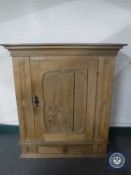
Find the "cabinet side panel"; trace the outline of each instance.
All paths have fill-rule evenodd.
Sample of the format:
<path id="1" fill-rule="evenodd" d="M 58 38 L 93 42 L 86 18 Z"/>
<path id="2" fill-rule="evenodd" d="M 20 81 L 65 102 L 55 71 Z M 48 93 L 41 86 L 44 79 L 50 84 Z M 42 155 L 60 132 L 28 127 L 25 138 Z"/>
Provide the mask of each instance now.
<path id="1" fill-rule="evenodd" d="M 25 88 L 24 86 L 25 90 L 22 91 L 25 91 L 25 99 L 26 117 L 27 127 L 28 135 L 28 139 L 32 141 L 35 140 L 35 136 L 34 123 L 33 110 L 32 103 L 32 99 L 31 84 L 30 69 L 30 65 L 29 58 L 25 58 L 24 61 L 24 68 Z"/>
<path id="2" fill-rule="evenodd" d="M 104 139 L 106 141 L 108 138 L 109 125 L 111 110 L 112 94 L 112 88 L 114 73 L 114 64 L 115 58 L 109 57 L 108 57 L 104 59 L 104 65 L 105 63 L 104 70 L 104 80 L 103 89 L 102 93 L 103 92 L 102 100 L 101 117 L 101 123 L 99 137 Z"/>
<path id="3" fill-rule="evenodd" d="M 99 57 L 98 70 L 98 75 L 97 92 L 96 107 L 95 124 L 95 131 L 94 140 L 96 141 L 100 141 L 107 142 L 108 136 L 109 120 L 111 107 L 112 91 L 112 83 L 114 71 L 114 61 L 115 61 L 114 57 L 110 57 L 108 56 L 102 57 L 103 56 Z"/>
<path id="4" fill-rule="evenodd" d="M 24 110 L 22 102 L 23 102 L 22 99 L 23 99 L 22 92 L 21 76 L 20 71 L 19 58 L 15 57 L 14 57 L 12 61 L 13 61 L 13 66 L 14 78 L 15 86 L 16 98 L 17 106 L 18 116 L 20 128 L 20 137 L 21 141 L 25 140 L 27 136 L 26 126 L 25 121 L 25 117 Z"/>
<path id="5" fill-rule="evenodd" d="M 20 129 L 20 140 L 22 141 L 31 140 L 35 140 L 34 120 L 33 117 L 32 106 L 31 97 L 32 99 L 31 92 L 30 75 L 29 58 L 25 57 L 13 57 L 14 76 L 15 82 L 16 96 L 18 112 L 19 121 Z M 22 145 L 22 149 L 25 153 L 25 147 L 24 149 Z M 35 150 L 34 148 L 33 150 Z M 27 148 L 26 149 L 27 151 Z"/>

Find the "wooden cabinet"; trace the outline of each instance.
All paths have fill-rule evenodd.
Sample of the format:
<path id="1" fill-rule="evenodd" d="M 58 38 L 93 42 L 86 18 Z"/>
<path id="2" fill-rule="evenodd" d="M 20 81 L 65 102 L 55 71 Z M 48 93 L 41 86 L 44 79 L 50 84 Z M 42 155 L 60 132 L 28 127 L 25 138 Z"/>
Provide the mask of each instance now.
<path id="1" fill-rule="evenodd" d="M 52 157 L 90 157 L 105 156 L 108 140 L 108 135 L 109 121 L 111 106 L 112 82 L 113 78 L 115 57 L 120 48 L 124 46 L 123 44 L 64 44 L 66 45 L 58 44 L 54 45 L 34 44 L 28 44 L 22 45 L 3 45 L 9 50 L 11 55 L 13 58 L 13 63 L 17 102 L 20 128 L 20 141 L 22 153 L 21 157 L 33 158 Z"/>

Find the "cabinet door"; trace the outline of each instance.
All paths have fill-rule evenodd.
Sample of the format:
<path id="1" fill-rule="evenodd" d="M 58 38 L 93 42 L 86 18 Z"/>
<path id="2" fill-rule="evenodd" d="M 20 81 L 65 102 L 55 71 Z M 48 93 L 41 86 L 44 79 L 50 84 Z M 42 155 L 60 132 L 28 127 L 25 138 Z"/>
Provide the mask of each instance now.
<path id="1" fill-rule="evenodd" d="M 74 57 L 66 56 L 48 56 L 44 57 L 31 57 L 31 73 L 33 105 L 33 111 L 35 123 L 36 136 L 37 140 L 45 142 L 80 142 L 78 141 L 86 142 L 92 141 L 93 137 L 95 103 L 96 91 L 97 67 L 97 60 L 94 56 L 91 60 L 87 57 L 79 56 L 80 57 L 72 56 Z"/>

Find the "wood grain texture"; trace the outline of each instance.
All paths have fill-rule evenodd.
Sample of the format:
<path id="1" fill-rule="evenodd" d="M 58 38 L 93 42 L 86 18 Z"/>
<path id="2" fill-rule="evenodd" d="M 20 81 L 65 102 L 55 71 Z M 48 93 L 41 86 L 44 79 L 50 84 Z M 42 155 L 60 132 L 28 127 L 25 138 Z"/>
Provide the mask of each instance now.
<path id="1" fill-rule="evenodd" d="M 96 109 L 96 96 L 97 80 L 97 75 L 98 71 L 97 69 L 98 65 L 97 56 L 96 59 L 89 59 L 88 62 L 88 84 L 87 93 L 88 91 L 87 96 L 87 106 L 86 123 L 86 136 L 88 141 L 89 141 L 93 140 L 94 132 L 94 121 Z"/>
<path id="2" fill-rule="evenodd" d="M 21 141 L 26 140 L 27 134 L 26 128 L 25 117 L 22 100 L 23 96 L 22 98 L 22 89 L 21 80 L 21 76 L 19 67 L 19 63 L 18 58 L 14 57 L 16 58 L 13 58 L 13 70 L 14 74 L 15 86 L 16 97 L 17 105 L 18 116 L 20 127 L 20 139 Z M 25 59 L 23 58 L 19 58 L 19 60 L 21 59 Z"/>
<path id="3" fill-rule="evenodd" d="M 58 158 L 56 159 L 61 158 L 105 158 L 108 156 L 105 154 L 101 154 L 103 153 L 97 154 L 88 154 L 82 153 L 84 154 L 78 153 L 80 154 L 76 153 L 78 154 L 73 153 L 75 154 L 72 153 L 68 154 L 70 153 L 60 154 L 32 154 L 29 153 L 25 154 L 21 154 L 20 158 L 30 158 L 34 159 L 41 158 L 49 158 L 47 159 L 52 158 L 50 159 L 54 158 Z"/>
<path id="4" fill-rule="evenodd" d="M 19 122 L 20 126 L 20 131 L 21 141 L 24 140 L 30 140 L 35 141 L 35 133 L 34 122 L 32 104 L 32 97 L 31 88 L 30 69 L 30 65 L 29 58 L 27 57 L 22 57 L 20 58 L 17 57 L 13 58 L 14 73 L 16 92 L 16 97 L 18 109 Z M 35 154 L 36 151 L 36 147 L 34 146 L 30 149 L 28 149 L 28 147 L 23 145 L 22 147 L 22 151 L 24 152 L 28 152 L 28 150 Z"/>
<path id="5" fill-rule="evenodd" d="M 114 58 L 110 57 L 99 57 L 98 60 L 99 64 L 98 65 L 98 76 L 97 89 L 96 106 L 95 126 L 95 130 L 94 137 L 95 140 L 103 140 L 103 141 L 108 139 L 108 133 L 109 121 L 110 113 L 112 88 L 112 82 L 114 70 Z"/>
<path id="6" fill-rule="evenodd" d="M 112 94 L 112 83 L 114 75 L 114 57 L 109 58 L 111 59 L 105 57 L 104 60 L 104 78 L 103 89 L 102 104 L 103 108 L 101 110 L 101 122 L 100 129 L 99 138 L 103 138 L 105 140 L 109 139 L 108 138 L 108 130 L 110 115 L 111 110 Z"/>
<path id="7" fill-rule="evenodd" d="M 56 45 L 45 45 L 41 44 L 35 45 L 28 45 L 4 45 L 10 52 L 13 57 L 13 64 L 15 84 L 20 130 L 21 157 L 28 158 L 50 158 L 54 157 L 58 158 L 65 157 L 97 157 L 105 155 L 108 142 L 108 135 L 111 106 L 112 92 L 112 84 L 114 71 L 115 57 L 120 48 L 124 46 L 123 44 L 82 44 L 80 45 L 76 44 L 64 45 L 60 44 Z"/>
<path id="8" fill-rule="evenodd" d="M 44 153 L 48 154 L 46 153 L 51 154 L 58 154 L 63 153 L 63 149 L 62 146 L 39 146 L 38 149 L 38 153 L 46 154 Z"/>
<path id="9" fill-rule="evenodd" d="M 41 77 L 39 76 L 39 72 L 34 70 L 39 70 L 39 62 L 32 62 L 30 63 L 31 69 L 31 78 L 32 94 L 32 98 L 35 94 L 36 95 L 39 97 L 39 107 L 33 107 L 33 112 L 35 127 L 36 137 L 37 141 L 39 138 L 43 138 L 43 130 L 45 130 L 43 123 L 44 123 L 43 118 L 43 107 L 42 109 L 43 103 L 42 97 L 41 84 Z"/>
<path id="10" fill-rule="evenodd" d="M 67 133 L 68 132 L 72 132 L 73 128 L 73 95 L 74 77 L 74 73 L 69 71 L 56 71 L 54 72 L 49 72 L 43 75 L 42 89 L 43 93 L 44 105 L 44 118 L 46 130 L 48 130 L 48 132 L 63 132 Z"/>
<path id="11" fill-rule="evenodd" d="M 73 133 L 67 134 L 63 134 L 60 132 L 61 133 L 56 134 L 58 133 L 49 134 L 45 134 L 44 137 L 45 142 L 62 142 L 66 143 L 71 142 L 76 142 L 77 143 L 81 141 L 85 141 L 85 134 L 79 134 Z"/>
<path id="12" fill-rule="evenodd" d="M 126 44 L 121 44 L 117 43 L 113 44 L 109 43 L 90 43 L 92 44 L 84 43 L 79 44 L 74 43 L 64 44 L 58 43 L 60 44 L 0 44 L 10 51 L 10 54 L 13 56 L 23 56 L 36 56 L 55 55 L 76 55 L 116 55 L 117 53 L 122 47 L 128 45 Z"/>
<path id="13" fill-rule="evenodd" d="M 74 111 L 73 114 L 74 115 L 73 118 L 73 124 L 74 122 L 73 127 L 74 125 L 73 130 L 76 134 L 77 133 L 85 132 L 86 124 L 85 125 L 86 115 L 86 109 L 87 87 L 87 81 L 88 77 L 87 74 L 87 70 L 78 70 L 74 72 L 74 95 L 73 104 L 74 102 L 73 111 Z"/>

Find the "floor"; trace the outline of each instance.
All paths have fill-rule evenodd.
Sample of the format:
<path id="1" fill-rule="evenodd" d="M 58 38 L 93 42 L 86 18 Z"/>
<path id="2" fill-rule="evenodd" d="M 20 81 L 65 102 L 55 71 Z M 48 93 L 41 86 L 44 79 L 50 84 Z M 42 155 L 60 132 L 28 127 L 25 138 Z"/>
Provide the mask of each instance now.
<path id="1" fill-rule="evenodd" d="M 108 149 L 109 152 L 116 152 L 121 151 L 119 152 L 124 152 L 126 159 L 126 166 L 122 169 L 111 169 L 108 164 L 108 158 L 103 158 L 91 159 L 87 158 L 79 159 L 20 159 L 19 157 L 20 153 L 20 149 L 18 143 L 19 138 L 18 135 L 14 135 L 2 134 L 0 136 L 0 175 L 68 175 L 101 175 L 131 175 L 131 137 L 129 136 L 126 137 L 124 136 L 111 137 L 110 140 L 110 145 Z"/>

